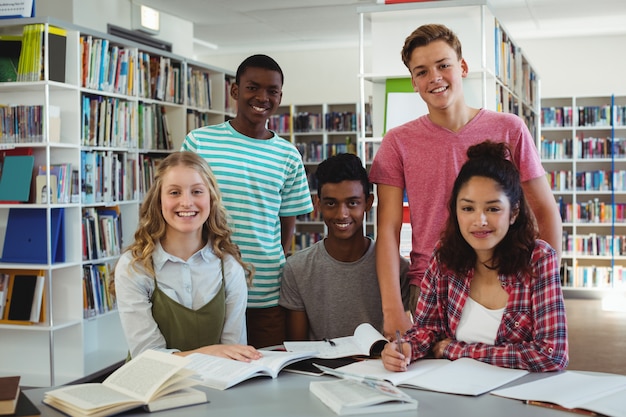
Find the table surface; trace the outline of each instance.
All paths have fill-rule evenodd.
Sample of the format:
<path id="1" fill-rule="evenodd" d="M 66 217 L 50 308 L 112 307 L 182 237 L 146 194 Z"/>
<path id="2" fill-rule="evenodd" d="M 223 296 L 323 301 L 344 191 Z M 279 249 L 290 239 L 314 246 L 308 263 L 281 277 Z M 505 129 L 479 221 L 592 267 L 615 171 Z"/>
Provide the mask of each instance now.
<path id="1" fill-rule="evenodd" d="M 311 381 L 335 379 L 330 376 L 310 376 L 282 371 L 278 378 L 258 377 L 243 382 L 224 391 L 201 387 L 207 394 L 209 403 L 158 412 L 157 417 L 186 417 L 227 416 L 282 417 L 336 416 L 334 412 L 328 408 L 310 392 L 308 386 Z M 476 397 L 447 394 L 415 389 L 402 388 L 402 390 L 418 400 L 418 410 L 379 414 L 364 414 L 370 416 L 385 416 L 404 417 L 408 416 L 431 417 L 466 416 L 495 417 L 509 416 L 522 417 L 559 417 L 572 416 L 572 413 L 525 404 L 521 401 L 499 397 L 488 393 Z M 43 395 L 54 388 L 47 387 L 25 390 L 26 394 L 40 410 L 42 417 L 61 417 L 65 415 L 42 403 Z M 541 378 L 542 374 L 529 374 L 510 384 L 515 385 L 536 378 Z M 148 415 L 141 409 L 135 409 L 121 415 L 130 416 Z"/>

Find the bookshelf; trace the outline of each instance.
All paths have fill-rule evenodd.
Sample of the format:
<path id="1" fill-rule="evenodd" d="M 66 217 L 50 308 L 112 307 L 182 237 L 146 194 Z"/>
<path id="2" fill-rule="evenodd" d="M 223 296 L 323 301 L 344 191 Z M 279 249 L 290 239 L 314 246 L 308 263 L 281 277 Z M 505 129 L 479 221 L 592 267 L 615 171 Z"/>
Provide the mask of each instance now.
<path id="1" fill-rule="evenodd" d="M 491 10 L 487 0 L 453 1 L 442 2 L 418 2 L 399 4 L 363 6 L 358 8 L 359 17 L 360 61 L 359 65 L 361 126 L 372 126 L 358 131 L 359 154 L 369 165 L 373 159 L 388 125 L 387 108 L 391 93 L 400 93 L 394 98 L 411 104 L 395 107 L 394 120 L 398 122 L 411 120 L 427 112 L 426 105 L 410 87 L 410 74 L 402 62 L 399 52 L 407 36 L 420 25 L 431 23 L 445 24 L 457 34 L 463 45 L 463 55 L 469 66 L 468 76 L 463 81 L 466 103 L 472 107 L 514 113 L 524 119 L 533 137 L 539 138 L 539 79 L 529 60 L 511 38 Z M 365 108 L 371 109 L 371 125 L 365 117 Z M 365 44 L 369 45 L 369 53 L 365 54 Z M 409 88 L 398 88 L 403 82 Z"/>
<path id="2" fill-rule="evenodd" d="M 564 231 L 563 240 L 563 285 L 570 294 L 612 291 L 626 291 L 626 119 L 626 96 L 587 96 L 574 97 L 543 98 L 541 112 L 541 139 L 538 146 L 555 198 L 560 208 Z"/>
<path id="3" fill-rule="evenodd" d="M 315 104 L 282 105 L 271 118 L 268 124 L 269 128 L 291 141 L 298 149 L 302 156 L 312 196 L 316 194 L 315 173 L 318 164 L 330 156 L 345 152 L 357 153 L 358 122 L 358 103 L 321 103 Z M 325 234 L 325 225 L 316 210 L 315 211 L 297 218 L 292 252 L 305 248 L 322 239 Z M 374 226 L 370 224 L 366 226 L 371 234 Z"/>
<path id="4" fill-rule="evenodd" d="M 143 194 L 150 184 L 155 165 L 173 149 L 177 151 L 188 131 L 198 125 L 219 123 L 232 116 L 233 109 L 227 106 L 228 86 L 234 77 L 227 71 L 109 35 L 50 18 L 6 20 L 0 21 L 0 37 L 19 37 L 26 25 L 41 24 L 42 74 L 33 81 L 0 82 L 0 104 L 17 104 L 40 108 L 42 127 L 38 134 L 29 133 L 20 139 L 5 132 L 0 137 L 1 154 L 28 153 L 34 155 L 34 167 L 44 167 L 43 185 L 57 184 L 51 170 L 53 166 L 70 166 L 72 175 L 64 198 L 37 200 L 33 197 L 26 203 L 0 204 L 0 242 L 6 247 L 11 211 L 30 216 L 43 212 L 44 226 L 37 237 L 46 242 L 44 261 L 0 262 L 0 270 L 42 270 L 44 277 L 44 310 L 41 321 L 23 325 L 4 320 L 0 325 L 0 375 L 20 374 L 24 386 L 51 386 L 69 383 L 113 366 L 126 358 L 127 348 L 113 296 L 106 289 L 120 251 L 133 239 Z M 51 52 L 53 36 L 61 36 L 64 43 L 63 50 Z M 58 233 L 53 226 L 60 211 L 63 219 Z M 57 234 L 63 238 L 55 245 Z M 63 256 L 55 256 L 61 247 Z"/>

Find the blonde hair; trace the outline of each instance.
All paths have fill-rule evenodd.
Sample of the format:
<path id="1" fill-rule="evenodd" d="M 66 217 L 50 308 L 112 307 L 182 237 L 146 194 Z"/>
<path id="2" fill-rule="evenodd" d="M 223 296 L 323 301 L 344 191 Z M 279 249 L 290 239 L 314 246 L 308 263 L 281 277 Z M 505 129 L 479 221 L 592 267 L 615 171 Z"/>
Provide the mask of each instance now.
<path id="1" fill-rule="evenodd" d="M 192 168 L 200 174 L 209 191 L 210 197 L 210 214 L 202 228 L 202 236 L 203 242 L 210 242 L 212 250 L 218 258 L 223 259 L 226 254 L 233 256 L 237 262 L 241 264 L 248 276 L 248 284 L 251 285 L 253 274 L 253 266 L 242 260 L 239 248 L 231 239 L 232 231 L 227 222 L 228 218 L 214 174 L 204 159 L 193 152 L 184 151 L 172 153 L 159 163 L 153 182 L 146 194 L 140 210 L 138 227 L 134 236 L 134 242 L 126 249 L 132 253 L 131 267 L 135 268 L 138 264 L 151 275 L 155 276 L 152 257 L 157 242 L 165 236 L 167 224 L 162 213 L 161 191 L 163 184 L 163 178 L 170 169 L 177 166 Z"/>

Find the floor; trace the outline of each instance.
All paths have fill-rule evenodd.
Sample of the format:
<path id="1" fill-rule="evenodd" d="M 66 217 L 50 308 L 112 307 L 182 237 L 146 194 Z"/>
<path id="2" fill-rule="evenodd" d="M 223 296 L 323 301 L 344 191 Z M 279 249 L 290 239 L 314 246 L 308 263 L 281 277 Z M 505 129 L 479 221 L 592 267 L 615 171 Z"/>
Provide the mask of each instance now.
<path id="1" fill-rule="evenodd" d="M 569 345 L 570 362 L 567 370 L 578 370 L 608 372 L 626 375 L 626 301 L 621 300 L 617 306 L 622 311 L 602 311 L 602 301 L 598 299 L 570 299 L 566 298 L 565 303 L 568 321 Z"/>

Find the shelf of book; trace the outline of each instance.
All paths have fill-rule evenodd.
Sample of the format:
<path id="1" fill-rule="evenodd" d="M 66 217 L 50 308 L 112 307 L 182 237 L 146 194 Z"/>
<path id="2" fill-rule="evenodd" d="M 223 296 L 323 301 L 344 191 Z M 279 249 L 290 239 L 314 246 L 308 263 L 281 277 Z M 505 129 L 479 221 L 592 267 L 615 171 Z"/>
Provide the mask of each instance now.
<path id="1" fill-rule="evenodd" d="M 234 76 L 224 70 L 108 35 L 49 18 L 7 20 L 0 22 L 0 43 L 9 38 L 24 45 L 18 60 L 31 61 L 29 82 L 0 78 L 0 114 L 3 122 L 0 134 L 0 162 L 26 156 L 33 164 L 32 180 L 24 182 L 25 201 L 0 203 L 0 238 L 2 254 L 0 271 L 41 269 L 44 277 L 42 318 L 21 323 L 0 315 L 0 374 L 20 374 L 25 386 L 49 386 L 70 383 L 126 359 L 127 349 L 110 284 L 115 264 L 122 250 L 130 243 L 137 225 L 141 200 L 152 179 L 155 167 L 168 153 L 179 148 L 187 132 L 197 125 L 220 123 L 233 114 L 227 103 L 229 85 Z M 19 183 L 8 167 L 2 173 L 11 184 Z M 24 31 L 38 40 L 31 43 L 24 35 Z M 29 242 L 36 243 L 31 251 Z"/>
<path id="2" fill-rule="evenodd" d="M 564 288 L 569 289 L 604 291 L 626 291 L 626 179 L 626 97 L 606 96 L 542 98 L 541 121 L 541 140 L 538 146 L 544 166 L 563 220 L 563 266 L 562 277 Z M 580 291 L 572 293 L 580 295 Z"/>
<path id="3" fill-rule="evenodd" d="M 282 106 L 270 120 L 268 126 L 282 136 L 292 141 L 301 153 L 313 199 L 317 193 L 315 174 L 318 164 L 330 156 L 340 153 L 357 153 L 357 140 L 359 119 L 357 107 L 357 103 L 322 103 L 307 105 L 302 104 Z M 291 252 L 303 249 L 322 239 L 326 233 L 325 226 L 318 213 L 313 213 L 298 217 L 296 221 L 296 231 Z M 369 225 L 370 232 L 373 227 Z"/>

